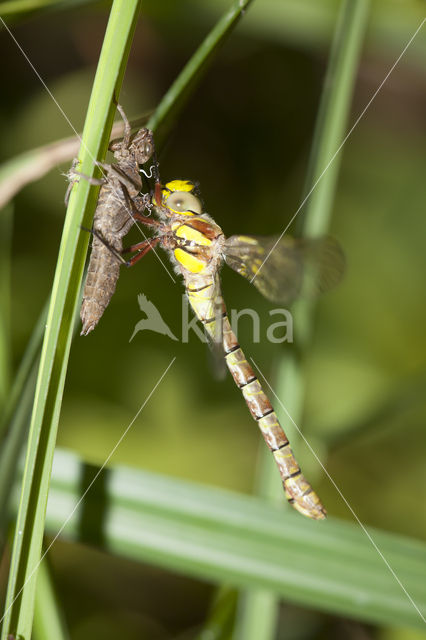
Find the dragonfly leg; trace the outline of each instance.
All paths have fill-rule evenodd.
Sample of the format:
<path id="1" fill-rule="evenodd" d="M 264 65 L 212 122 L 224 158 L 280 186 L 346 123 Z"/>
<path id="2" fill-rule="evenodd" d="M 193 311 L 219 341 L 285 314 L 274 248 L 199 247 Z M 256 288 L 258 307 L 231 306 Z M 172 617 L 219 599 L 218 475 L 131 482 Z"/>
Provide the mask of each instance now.
<path id="1" fill-rule="evenodd" d="M 138 252 L 134 256 L 127 261 L 125 261 L 126 266 L 130 267 L 132 266 L 141 259 L 152 249 L 157 245 L 161 238 L 157 237 L 155 238 L 150 238 L 126 248 L 122 250 L 123 254 L 127 253 L 131 253 Z"/>
<path id="2" fill-rule="evenodd" d="M 118 251 L 107 242 L 102 236 L 102 235 L 92 228 L 92 229 L 82 226 L 80 226 L 81 229 L 92 234 L 94 236 L 117 258 L 117 260 L 123 264 L 127 264 L 127 262 Z"/>
<path id="3" fill-rule="evenodd" d="M 101 185 L 100 186 L 104 185 L 107 181 L 106 177 L 100 178 L 95 178 L 87 175 L 76 170 L 73 169 L 70 171 L 70 175 L 85 179 L 87 181 L 92 185 L 97 186 Z M 102 167 L 103 166 L 99 163 L 95 163 L 97 164 Z"/>
<path id="4" fill-rule="evenodd" d="M 123 108 L 117 101 L 116 103 L 116 107 L 120 114 L 124 124 L 124 130 L 123 143 L 122 141 L 123 146 L 127 149 L 130 146 L 131 127 Z"/>
<path id="5" fill-rule="evenodd" d="M 104 178 L 98 179 L 87 175 L 80 172 L 75 169 L 79 162 L 79 158 L 74 158 L 71 167 L 67 173 L 65 174 L 69 181 L 69 182 L 64 199 L 65 206 L 68 206 L 69 199 L 71 191 L 74 185 L 82 178 L 86 180 L 91 184 L 96 186 L 103 185 L 108 181 Z"/>
<path id="6" fill-rule="evenodd" d="M 136 221 L 136 220 L 149 227 L 157 227 L 161 226 L 161 223 L 154 219 L 148 217 L 141 214 L 139 209 L 134 200 L 130 196 L 126 188 L 122 184 L 122 190 L 125 200 L 128 212 L 132 219 Z M 138 204 L 141 208 L 145 209 L 147 203 L 140 199 Z"/>
<path id="7" fill-rule="evenodd" d="M 132 216 L 135 220 L 139 221 L 145 225 L 148 226 L 154 227 L 158 227 L 162 226 L 160 222 L 151 218 L 142 215 L 142 214 L 134 212 Z"/>
<path id="8" fill-rule="evenodd" d="M 115 163 L 111 164 L 98 161 L 96 161 L 96 165 L 106 172 L 108 176 L 115 178 L 120 182 L 122 186 L 126 187 L 130 191 L 134 191 L 136 195 L 138 193 L 141 187 L 139 183 L 124 171 Z"/>
<path id="9" fill-rule="evenodd" d="M 155 201 L 157 206 L 162 206 L 162 201 L 161 184 L 158 177 L 157 178 L 155 184 L 155 188 L 154 192 L 155 196 Z"/>

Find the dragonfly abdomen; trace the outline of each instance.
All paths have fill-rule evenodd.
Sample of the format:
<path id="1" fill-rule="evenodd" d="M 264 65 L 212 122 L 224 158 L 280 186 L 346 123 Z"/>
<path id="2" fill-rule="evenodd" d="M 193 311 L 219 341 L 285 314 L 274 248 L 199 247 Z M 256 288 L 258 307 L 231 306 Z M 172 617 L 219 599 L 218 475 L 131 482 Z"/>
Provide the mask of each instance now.
<path id="1" fill-rule="evenodd" d="M 115 290 L 120 270 L 120 263 L 111 251 L 111 249 L 103 244 L 95 235 L 92 244 L 92 252 L 90 260 L 85 284 L 82 304 L 80 314 L 82 325 L 81 335 L 86 335 L 94 329 L 108 304 Z M 122 247 L 122 241 L 115 238 L 114 247 L 115 250 L 120 251 Z"/>
<path id="2" fill-rule="evenodd" d="M 230 325 L 227 315 L 223 320 L 223 344 L 227 366 L 234 380 L 241 391 L 252 416 L 257 422 L 264 439 L 273 456 L 278 467 L 287 499 L 299 512 L 308 517 L 315 519 L 322 519 L 326 517 L 326 512 L 319 498 L 304 476 L 294 456 L 288 440 L 275 412 L 254 371 L 245 356 Z"/>

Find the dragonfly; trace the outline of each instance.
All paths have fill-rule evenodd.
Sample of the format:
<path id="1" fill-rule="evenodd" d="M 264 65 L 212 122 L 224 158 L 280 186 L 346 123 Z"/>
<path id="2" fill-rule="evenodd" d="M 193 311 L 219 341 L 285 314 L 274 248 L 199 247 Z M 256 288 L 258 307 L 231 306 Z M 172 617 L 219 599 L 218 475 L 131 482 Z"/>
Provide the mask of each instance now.
<path id="1" fill-rule="evenodd" d="M 303 474 L 291 448 L 290 443 L 275 411 L 256 374 L 245 355 L 230 324 L 221 290 L 220 269 L 224 263 L 252 282 L 262 294 L 272 301 L 289 304 L 301 293 L 309 280 L 311 290 L 322 291 L 336 285 L 343 270 L 344 260 L 340 246 L 330 238 L 302 239 L 235 235 L 227 238 L 215 221 L 205 212 L 195 184 L 188 180 L 173 180 L 163 185 L 156 183 L 152 203 L 156 218 L 138 215 L 137 219 L 153 231 L 153 236 L 128 249 L 135 254 L 125 263 L 130 267 L 149 251 L 158 245 L 167 252 L 178 273 L 182 275 L 188 299 L 194 313 L 203 326 L 212 344 L 220 346 L 227 366 L 267 444 L 277 465 L 287 499 L 296 510 L 308 518 L 321 519 L 326 518 L 326 511 L 318 496 Z"/>
<path id="2" fill-rule="evenodd" d="M 112 164 L 98 163 L 107 176 L 98 180 L 79 173 L 72 169 L 70 173 L 87 179 L 91 184 L 101 185 L 92 231 L 92 248 L 84 290 L 80 315 L 82 322 L 81 335 L 87 335 L 95 328 L 114 294 L 119 275 L 120 264 L 113 253 L 120 254 L 123 250 L 123 238 L 135 222 L 133 211 L 139 215 L 150 202 L 150 193 L 141 194 L 142 184 L 140 166 L 148 162 L 155 152 L 152 132 L 146 128 L 142 128 L 132 136 L 130 124 L 121 106 L 116 104 L 124 123 L 124 136 L 122 140 L 111 141 L 108 149 L 113 152 L 116 162 Z"/>

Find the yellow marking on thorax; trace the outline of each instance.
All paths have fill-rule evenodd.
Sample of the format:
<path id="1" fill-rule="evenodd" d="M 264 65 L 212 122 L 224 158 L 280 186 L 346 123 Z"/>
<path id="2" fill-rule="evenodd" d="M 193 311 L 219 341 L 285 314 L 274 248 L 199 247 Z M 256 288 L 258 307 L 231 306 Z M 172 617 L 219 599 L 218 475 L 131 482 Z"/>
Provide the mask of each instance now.
<path id="1" fill-rule="evenodd" d="M 193 255 L 177 247 L 174 251 L 174 255 L 177 261 L 186 269 L 192 273 L 201 273 L 207 266 L 204 260 L 200 259 Z"/>
<path id="2" fill-rule="evenodd" d="M 201 232 L 195 229 L 190 225 L 178 223 L 174 223 L 172 226 L 172 229 L 177 237 L 182 238 L 186 240 L 194 242 L 198 245 L 205 246 L 210 246 L 213 242 L 208 238 Z"/>

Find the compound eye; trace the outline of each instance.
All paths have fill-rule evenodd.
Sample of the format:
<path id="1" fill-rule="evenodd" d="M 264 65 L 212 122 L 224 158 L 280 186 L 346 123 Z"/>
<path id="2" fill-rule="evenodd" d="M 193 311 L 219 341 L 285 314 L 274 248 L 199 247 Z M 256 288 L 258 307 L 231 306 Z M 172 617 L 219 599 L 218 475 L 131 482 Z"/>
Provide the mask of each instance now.
<path id="1" fill-rule="evenodd" d="M 169 208 L 176 212 L 181 213 L 191 212 L 197 214 L 202 214 L 202 208 L 201 201 L 195 196 L 191 193 L 182 191 L 177 191 L 170 194 L 167 199 L 165 204 Z"/>
<path id="2" fill-rule="evenodd" d="M 146 160 L 146 159 L 151 157 L 153 153 L 153 146 L 150 142 L 146 141 L 141 146 L 137 151 L 137 153 L 136 157 L 138 161 L 139 164 L 143 164 Z"/>
<path id="3" fill-rule="evenodd" d="M 153 152 L 153 147 L 151 143 L 150 142 L 146 142 L 144 145 L 144 147 L 143 151 L 145 156 L 151 156 Z"/>

